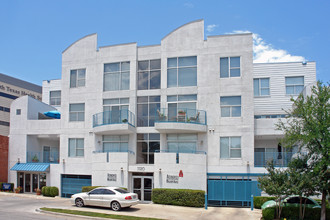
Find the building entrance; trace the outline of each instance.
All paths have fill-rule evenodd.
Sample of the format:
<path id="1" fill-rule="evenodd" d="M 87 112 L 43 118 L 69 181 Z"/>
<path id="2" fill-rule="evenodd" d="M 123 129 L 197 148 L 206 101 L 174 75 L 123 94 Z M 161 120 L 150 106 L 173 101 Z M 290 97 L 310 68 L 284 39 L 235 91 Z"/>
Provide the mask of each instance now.
<path id="1" fill-rule="evenodd" d="M 142 201 L 151 201 L 151 196 L 153 185 L 153 177 L 151 176 L 133 176 L 133 192 L 137 194 L 138 194 L 138 198 Z"/>
<path id="2" fill-rule="evenodd" d="M 36 192 L 36 189 L 40 189 L 44 186 L 46 186 L 46 174 L 44 173 L 30 173 L 18 172 L 17 175 L 18 175 L 17 182 L 17 186 L 23 187 L 22 188 L 22 192 Z"/>

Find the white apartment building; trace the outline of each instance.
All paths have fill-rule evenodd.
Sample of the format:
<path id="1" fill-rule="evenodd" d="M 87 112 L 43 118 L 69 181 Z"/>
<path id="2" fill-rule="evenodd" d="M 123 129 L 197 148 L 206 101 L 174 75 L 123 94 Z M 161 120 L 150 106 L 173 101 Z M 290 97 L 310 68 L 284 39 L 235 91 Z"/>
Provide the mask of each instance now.
<path id="1" fill-rule="evenodd" d="M 89 35 L 75 42 L 62 52 L 62 79 L 43 82 L 43 103 L 27 96 L 15 100 L 11 106 L 11 110 L 9 177 L 9 181 L 24 187 L 24 192 L 32 192 L 37 188 L 45 185 L 56 186 L 60 189 L 60 196 L 67 197 L 80 191 L 82 186 L 90 185 L 101 186 L 121 186 L 137 193 L 142 201 L 150 201 L 152 188 L 199 189 L 206 191 L 208 203 L 212 205 L 249 205 L 252 193 L 255 197 L 261 193 L 257 186 L 257 176 L 265 172 L 264 166 L 267 160 L 274 159 L 278 166 L 286 166 L 294 153 L 283 150 L 279 142 L 283 134 L 275 129 L 275 125 L 278 120 L 285 120 L 285 109 L 290 109 L 292 104 L 290 100 L 316 81 L 315 62 L 253 64 L 253 45 L 252 34 L 241 34 L 204 37 L 204 20 L 197 20 L 177 28 L 162 39 L 160 45 L 139 46 L 135 43 L 98 47 L 96 34 Z M 43 112 L 59 109 L 62 119 L 44 119 Z"/>

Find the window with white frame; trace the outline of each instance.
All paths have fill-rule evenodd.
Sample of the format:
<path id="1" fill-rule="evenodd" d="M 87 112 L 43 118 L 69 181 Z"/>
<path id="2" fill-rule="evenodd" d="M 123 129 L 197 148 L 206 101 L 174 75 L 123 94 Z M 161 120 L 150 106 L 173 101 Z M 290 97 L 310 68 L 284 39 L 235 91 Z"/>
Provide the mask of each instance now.
<path id="1" fill-rule="evenodd" d="M 139 96 L 141 97 L 137 97 L 137 126 L 142 127 L 149 127 L 154 126 L 154 122 L 156 117 L 156 111 L 161 108 L 160 107 L 160 96 Z"/>
<path id="2" fill-rule="evenodd" d="M 298 95 L 303 91 L 304 87 L 304 78 L 303 76 L 300 76 L 296 77 L 285 77 L 286 89 L 286 94 L 289 95 Z"/>
<path id="3" fill-rule="evenodd" d="M 118 123 L 125 119 L 128 120 L 129 114 L 128 110 L 129 108 L 129 98 L 115 98 L 113 99 L 104 99 L 103 102 L 103 117 L 105 122 L 103 123 Z"/>
<path id="4" fill-rule="evenodd" d="M 148 164 L 154 164 L 154 153 L 160 150 L 160 134 L 158 133 L 140 133 L 138 134 L 137 135 L 137 163 Z"/>
<path id="5" fill-rule="evenodd" d="M 128 150 L 129 135 L 103 135 L 102 140 L 103 152 L 127 152 Z"/>
<path id="6" fill-rule="evenodd" d="M 70 104 L 69 107 L 69 121 L 84 121 L 85 108 L 85 104 L 83 103 L 78 103 L 74 104 Z"/>
<path id="7" fill-rule="evenodd" d="M 74 70 L 71 70 L 70 75 L 70 88 L 80 87 L 84 87 L 85 85 L 86 69 L 78 69 Z"/>
<path id="8" fill-rule="evenodd" d="M 197 96 L 196 94 L 189 94 L 187 95 L 171 95 L 167 96 L 168 110 L 168 118 L 170 119 L 177 116 L 178 112 L 181 111 L 185 112 L 188 118 L 196 116 L 196 112 Z"/>
<path id="9" fill-rule="evenodd" d="M 196 152 L 197 144 L 197 134 L 167 134 L 167 143 L 168 151 L 170 152 L 189 153 L 194 153 Z"/>
<path id="10" fill-rule="evenodd" d="M 241 117 L 241 96 L 225 96 L 220 98 L 221 116 L 222 117 Z"/>
<path id="11" fill-rule="evenodd" d="M 138 61 L 138 90 L 160 89 L 161 75 L 161 62 L 162 61 L 159 59 L 154 60 Z"/>
<path id="12" fill-rule="evenodd" d="M 69 157 L 83 157 L 84 155 L 84 139 L 82 138 L 69 138 Z"/>
<path id="13" fill-rule="evenodd" d="M 221 159 L 236 158 L 241 158 L 241 137 L 220 137 L 220 157 Z"/>
<path id="14" fill-rule="evenodd" d="M 255 79 L 254 80 L 254 96 L 268 96 L 270 95 L 270 91 L 269 78 L 257 78 Z"/>
<path id="15" fill-rule="evenodd" d="M 59 90 L 57 91 L 50 91 L 50 102 L 49 100 L 50 105 L 56 106 L 60 106 L 61 104 L 61 91 Z"/>
<path id="16" fill-rule="evenodd" d="M 236 77 L 240 77 L 240 57 L 222 57 L 224 58 L 220 58 L 220 78 Z"/>
<path id="17" fill-rule="evenodd" d="M 125 90 L 129 90 L 130 76 L 130 62 L 116 62 L 118 63 L 114 63 L 104 64 L 104 91 L 110 91 Z"/>
<path id="18" fill-rule="evenodd" d="M 196 86 L 197 84 L 197 57 L 195 56 L 192 56 L 188 57 L 182 57 L 168 58 L 167 63 L 167 86 L 168 88 L 173 87 L 179 87 Z"/>

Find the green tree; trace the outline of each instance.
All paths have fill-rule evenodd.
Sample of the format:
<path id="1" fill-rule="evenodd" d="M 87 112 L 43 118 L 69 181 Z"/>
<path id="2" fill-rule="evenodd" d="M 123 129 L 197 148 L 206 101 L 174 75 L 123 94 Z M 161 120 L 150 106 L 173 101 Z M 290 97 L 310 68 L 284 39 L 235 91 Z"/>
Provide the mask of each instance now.
<path id="1" fill-rule="evenodd" d="M 299 219 L 304 219 L 306 204 L 307 199 L 303 199 L 303 196 L 310 197 L 308 196 L 318 195 L 318 192 L 314 189 L 316 189 L 317 178 L 308 164 L 308 159 L 307 155 L 299 155 L 299 157 L 295 158 L 290 162 L 286 171 L 288 178 L 288 187 L 287 191 L 289 195 L 298 195 L 300 199 Z"/>
<path id="2" fill-rule="evenodd" d="M 282 200 L 281 202 L 282 196 L 288 195 L 288 176 L 285 170 L 280 168 L 276 168 L 275 169 L 273 160 L 272 160 L 267 163 L 266 169 L 268 173 L 268 174 L 258 178 L 259 185 L 260 189 L 261 189 L 269 195 L 273 196 L 277 199 L 275 199 L 276 203 L 276 215 L 278 219 L 280 219 L 282 208 Z"/>
<path id="3" fill-rule="evenodd" d="M 298 145 L 300 153 L 303 149 L 307 149 L 308 163 L 317 179 L 316 190 L 322 193 L 322 197 L 321 220 L 326 220 L 326 197 L 329 192 L 329 181 L 330 173 L 328 169 L 330 163 L 329 158 L 330 139 L 329 130 L 330 121 L 329 116 L 330 103 L 329 102 L 329 83 L 323 86 L 322 82 L 317 82 L 317 85 L 312 87 L 312 94 L 306 97 L 301 93 L 296 100 L 290 99 L 294 102 L 292 110 L 287 111 L 288 117 L 286 122 L 282 121 L 278 123 L 278 128 L 284 132 L 284 137 L 282 141 L 285 145 L 285 147 L 292 147 Z"/>

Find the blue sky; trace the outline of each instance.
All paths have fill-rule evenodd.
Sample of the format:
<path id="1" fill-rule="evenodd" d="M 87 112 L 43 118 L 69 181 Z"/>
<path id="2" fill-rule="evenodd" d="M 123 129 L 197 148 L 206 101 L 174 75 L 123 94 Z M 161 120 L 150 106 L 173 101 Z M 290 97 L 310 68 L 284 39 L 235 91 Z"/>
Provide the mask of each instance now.
<path id="1" fill-rule="evenodd" d="M 86 35 L 93 33 L 98 33 L 98 46 L 103 46 L 123 43 L 136 42 L 140 45 L 160 44 L 161 39 L 174 29 L 193 20 L 204 19 L 205 27 L 205 36 L 249 31 L 255 33 L 256 62 L 279 61 L 299 61 L 304 60 L 317 62 L 317 78 L 325 82 L 330 81 L 329 53 L 330 49 L 330 1 L 284 0 L 269 1 L 261 0 L 235 0 L 231 1 L 219 0 L 212 1 L 172 0 L 138 0 L 134 1 L 88 0 L 56 0 L 51 1 L 43 0 L 24 1 L 10 0 L 0 0 L 0 73 L 8 75 L 41 85 L 42 80 L 61 78 L 61 54 L 69 45 Z"/>

